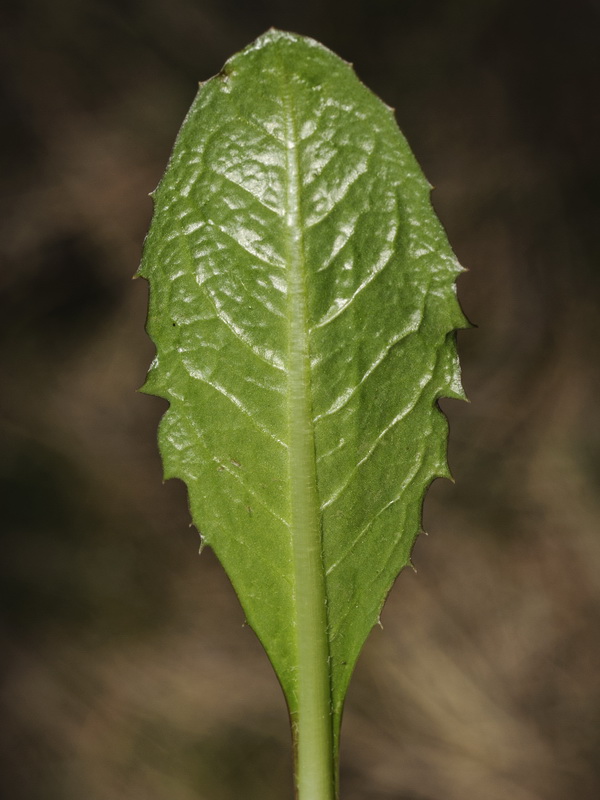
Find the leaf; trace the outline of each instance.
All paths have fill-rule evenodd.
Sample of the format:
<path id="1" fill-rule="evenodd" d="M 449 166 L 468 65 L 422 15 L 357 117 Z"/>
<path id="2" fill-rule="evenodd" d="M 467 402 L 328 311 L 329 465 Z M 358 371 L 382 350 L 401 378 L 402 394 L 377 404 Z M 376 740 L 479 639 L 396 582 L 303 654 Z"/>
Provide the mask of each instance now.
<path id="1" fill-rule="evenodd" d="M 440 397 L 462 397 L 453 331 L 467 324 L 455 297 L 455 279 L 461 269 L 430 206 L 428 185 L 395 122 L 393 112 L 360 83 L 349 65 L 311 39 L 272 30 L 228 61 L 221 73 L 202 85 L 179 134 L 166 174 L 155 193 L 155 212 L 140 272 L 151 284 L 148 330 L 158 349 L 144 390 L 167 399 L 171 405 L 160 424 L 159 439 L 166 477 L 179 477 L 187 484 L 193 520 L 228 572 L 249 622 L 264 645 L 285 692 L 301 756 L 315 758 L 324 741 L 336 753 L 344 697 L 357 656 L 399 571 L 406 565 L 420 527 L 422 498 L 432 478 L 449 475 L 446 460 L 447 422 L 435 404 Z M 325 730 L 318 745 L 305 744 L 300 731 L 311 724 Z"/>

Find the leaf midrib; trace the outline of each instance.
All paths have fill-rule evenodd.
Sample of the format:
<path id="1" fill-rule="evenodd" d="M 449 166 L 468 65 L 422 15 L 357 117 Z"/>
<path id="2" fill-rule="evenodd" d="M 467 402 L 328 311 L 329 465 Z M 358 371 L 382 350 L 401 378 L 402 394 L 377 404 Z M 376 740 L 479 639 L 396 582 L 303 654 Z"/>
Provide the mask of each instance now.
<path id="1" fill-rule="evenodd" d="M 280 81 L 283 106 L 286 153 L 285 229 L 288 272 L 288 417 L 290 505 L 295 594 L 294 598 L 297 657 L 297 707 L 291 711 L 298 762 L 298 796 L 329 798 L 335 794 L 330 661 L 325 574 L 323 560 L 319 497 L 317 485 L 307 312 L 306 268 L 301 201 L 301 187 L 297 127 L 291 86 L 280 60 Z"/>

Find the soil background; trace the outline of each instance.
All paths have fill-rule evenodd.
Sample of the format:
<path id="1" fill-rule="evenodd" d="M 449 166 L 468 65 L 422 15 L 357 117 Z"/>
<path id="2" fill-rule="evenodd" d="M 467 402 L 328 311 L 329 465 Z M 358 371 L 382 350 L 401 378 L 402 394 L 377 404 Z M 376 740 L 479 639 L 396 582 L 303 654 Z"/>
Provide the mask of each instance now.
<path id="1" fill-rule="evenodd" d="M 1 590 L 0 796 L 17 800 L 272 800 L 292 797 L 288 723 L 279 687 L 218 563 L 208 549 L 198 558 L 198 535 L 190 526 L 184 487 L 175 480 L 163 485 L 154 434 L 165 403 L 137 393 L 154 350 L 144 331 L 147 290 L 144 281 L 132 281 L 151 214 L 150 192 L 159 180 L 181 121 L 198 88 L 230 56 L 272 26 L 313 36 L 353 63 L 363 81 L 391 106 L 435 190 L 432 199 L 466 272 L 458 282 L 463 308 L 478 328 L 458 335 L 469 404 L 444 402 L 451 425 L 450 460 L 456 483 L 436 481 L 425 503 L 426 530 L 413 553 L 418 574 L 403 572 L 360 659 L 349 694 L 343 732 L 341 795 L 344 800 L 594 800 L 600 796 L 600 549 L 599 295 L 600 281 L 600 3 L 596 0 L 360 0 L 304 2 L 217 0 L 3 0 L 0 15 L 0 203 L 0 366 Z"/>

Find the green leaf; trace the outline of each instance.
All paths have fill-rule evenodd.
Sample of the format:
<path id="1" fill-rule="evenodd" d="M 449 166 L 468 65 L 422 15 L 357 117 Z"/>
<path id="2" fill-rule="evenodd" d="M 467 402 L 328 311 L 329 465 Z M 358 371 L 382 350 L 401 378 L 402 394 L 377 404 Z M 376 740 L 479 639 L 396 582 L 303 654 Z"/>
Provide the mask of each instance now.
<path id="1" fill-rule="evenodd" d="M 461 269 L 431 208 L 428 185 L 395 122 L 393 112 L 361 84 L 348 64 L 311 39 L 272 30 L 227 62 L 221 73 L 202 85 L 179 134 L 168 168 L 155 194 L 155 212 L 140 271 L 151 283 L 148 331 L 158 350 L 144 390 L 170 401 L 158 433 L 166 477 L 179 477 L 187 484 L 193 520 L 226 569 L 250 623 L 264 645 L 287 698 L 297 745 L 300 798 L 333 797 L 340 720 L 345 693 L 358 654 L 399 571 L 407 564 L 420 526 L 423 495 L 434 477 L 448 475 L 446 458 L 447 422 L 435 404 L 440 397 L 462 397 L 453 331 L 466 325 L 455 296 L 455 279 Z"/>

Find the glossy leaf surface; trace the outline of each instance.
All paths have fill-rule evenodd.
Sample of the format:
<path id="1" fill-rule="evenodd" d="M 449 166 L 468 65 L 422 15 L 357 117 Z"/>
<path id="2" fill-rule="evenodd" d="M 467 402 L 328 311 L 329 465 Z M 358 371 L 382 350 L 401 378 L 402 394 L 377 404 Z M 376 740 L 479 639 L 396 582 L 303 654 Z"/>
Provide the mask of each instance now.
<path id="1" fill-rule="evenodd" d="M 295 720 L 306 692 L 324 693 L 333 710 L 333 736 L 336 740 L 344 696 L 355 661 L 398 572 L 406 565 L 421 523 L 421 503 L 432 478 L 446 475 L 447 424 L 435 403 L 441 396 L 462 397 L 453 331 L 466 325 L 453 286 L 460 269 L 428 201 L 430 189 L 394 120 L 393 112 L 360 83 L 350 66 L 315 41 L 272 30 L 228 62 L 220 74 L 202 85 L 180 132 L 166 173 L 155 194 L 155 212 L 140 272 L 151 284 L 148 330 L 158 349 L 145 389 L 170 401 L 158 433 L 166 477 L 179 477 L 187 484 L 193 521 L 226 568 L 250 622 L 270 656 Z M 310 667 L 320 660 L 324 677 L 310 690 Z"/>

